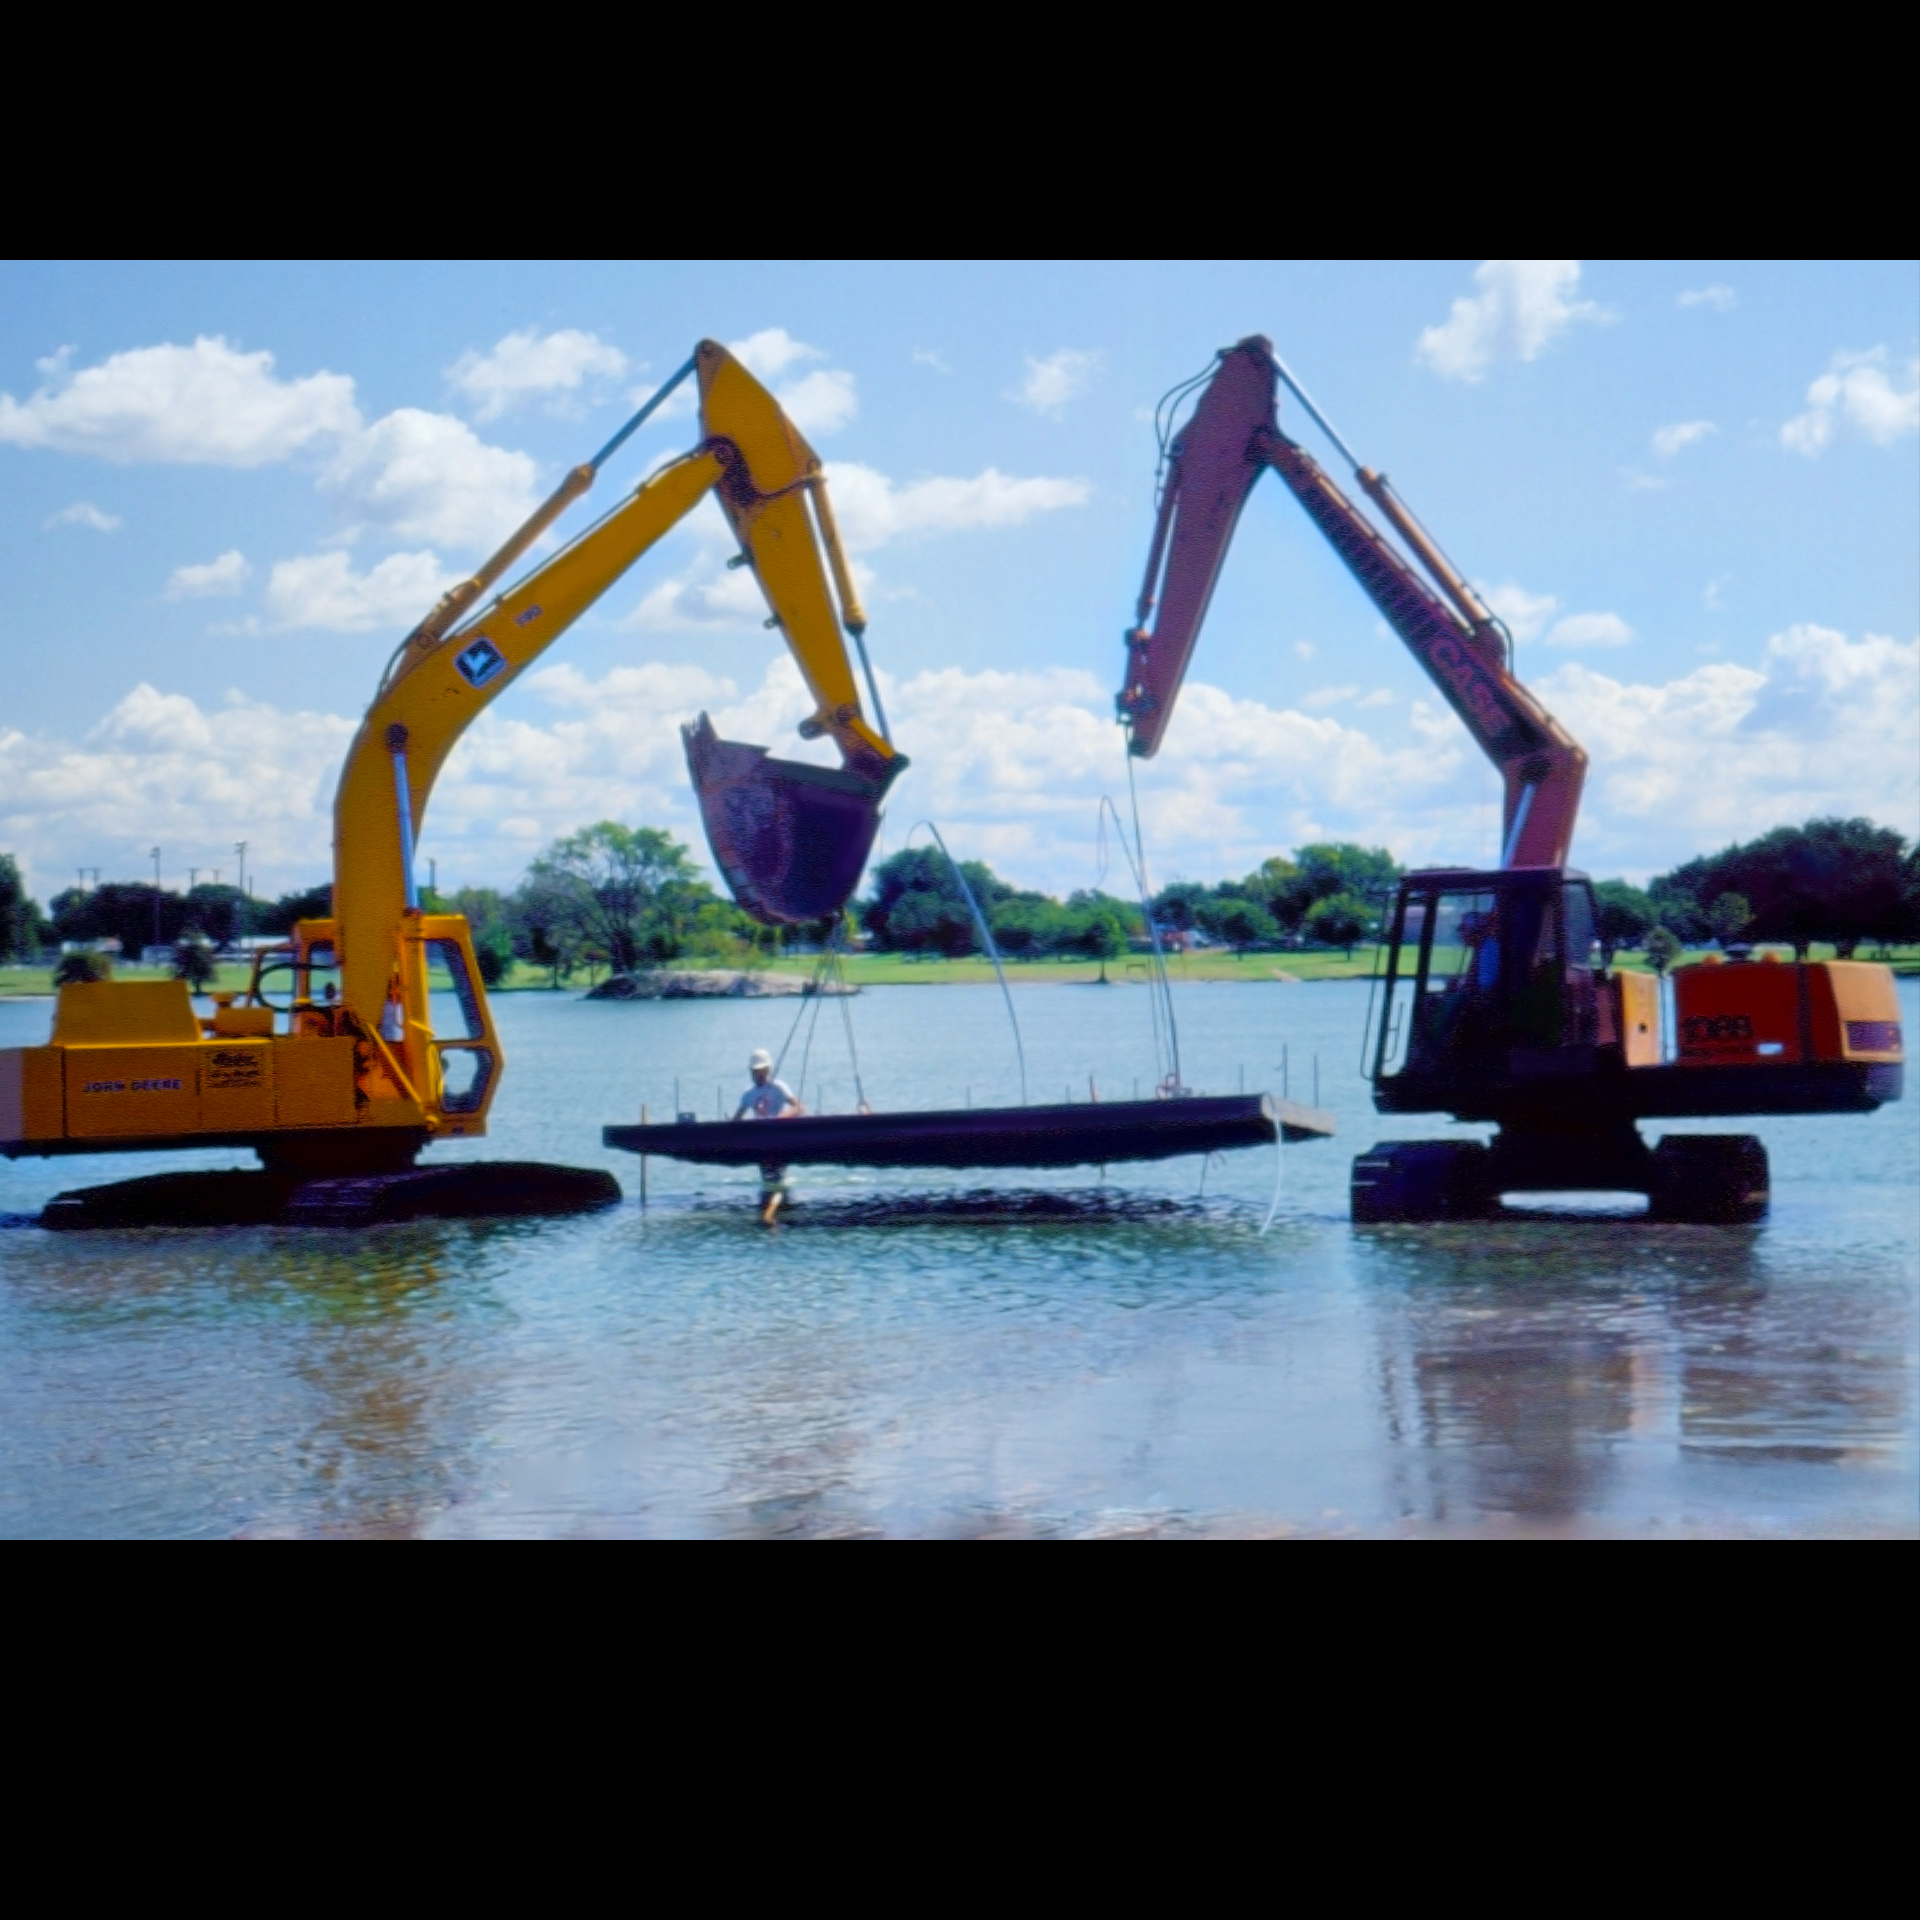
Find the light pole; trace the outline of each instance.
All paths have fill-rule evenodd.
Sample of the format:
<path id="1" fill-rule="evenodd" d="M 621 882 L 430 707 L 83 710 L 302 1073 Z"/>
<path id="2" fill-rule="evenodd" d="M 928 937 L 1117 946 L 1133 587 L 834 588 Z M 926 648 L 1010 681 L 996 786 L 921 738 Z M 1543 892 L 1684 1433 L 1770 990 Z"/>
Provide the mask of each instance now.
<path id="1" fill-rule="evenodd" d="M 239 862 L 238 887 L 243 896 L 246 892 L 245 857 L 249 843 L 243 840 L 236 843 L 234 848 Z"/>
<path id="2" fill-rule="evenodd" d="M 160 847 L 156 846 L 149 851 L 154 864 L 155 880 L 153 911 L 153 943 L 156 949 L 162 944 L 161 931 L 161 865 L 162 853 Z"/>

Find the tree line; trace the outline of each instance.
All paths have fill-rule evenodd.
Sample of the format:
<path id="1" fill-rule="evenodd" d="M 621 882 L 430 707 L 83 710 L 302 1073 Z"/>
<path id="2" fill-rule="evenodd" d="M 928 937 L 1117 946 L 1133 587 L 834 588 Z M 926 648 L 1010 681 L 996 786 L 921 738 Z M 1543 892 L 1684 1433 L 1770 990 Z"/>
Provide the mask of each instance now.
<path id="1" fill-rule="evenodd" d="M 1098 890 L 1077 891 L 1064 900 L 1010 886 L 981 862 L 960 862 L 958 873 L 934 848 L 905 849 L 875 867 L 869 896 L 857 907 L 860 924 L 874 947 L 886 951 L 959 957 L 980 951 L 977 923 L 959 881 L 962 874 L 999 953 L 1011 959 L 1112 958 L 1149 934 L 1143 906 Z M 1374 931 L 1400 871 L 1387 852 L 1347 843 L 1325 843 L 1299 848 L 1291 858 L 1274 856 L 1245 878 L 1209 885 L 1178 881 L 1158 891 L 1149 903 L 1156 934 L 1177 944 L 1194 934 L 1241 952 L 1264 945 L 1311 943 L 1348 950 Z"/>
<path id="2" fill-rule="evenodd" d="M 1170 883 L 1143 906 L 1095 888 L 1060 898 L 1012 886 L 976 860 L 954 869 L 934 848 L 908 848 L 877 864 L 851 915 L 866 944 L 881 952 L 956 957 L 980 951 L 975 906 L 1002 956 L 1019 961 L 1113 958 L 1148 936 L 1147 911 L 1164 945 L 1197 936 L 1238 951 L 1305 944 L 1347 950 L 1375 936 L 1401 870 L 1384 849 L 1318 842 L 1269 859 L 1241 879 Z M 547 971 L 556 986 L 582 969 L 628 972 L 689 957 L 731 961 L 820 945 L 832 932 L 831 920 L 791 930 L 761 927 L 701 879 L 688 848 L 663 830 L 604 821 L 555 841 L 509 893 L 485 887 L 423 897 L 423 906 L 468 917 L 483 978 L 496 985 L 516 960 Z M 1641 888 L 1619 879 L 1598 882 L 1599 934 L 1607 954 L 1638 947 L 1663 966 L 1686 945 L 1788 942 L 1803 956 L 1816 939 L 1841 952 L 1920 940 L 1920 848 L 1868 820 L 1818 819 L 1690 860 Z M 15 860 L 0 853 L 0 963 L 116 941 L 125 954 L 163 944 L 195 986 L 212 976 L 214 952 L 247 935 L 286 935 L 297 920 L 328 915 L 332 890 L 324 885 L 264 902 L 217 884 L 178 893 L 135 882 L 63 890 L 43 913 L 26 892 Z M 70 953 L 71 977 L 99 977 L 97 955 Z"/>
<path id="3" fill-rule="evenodd" d="M 1920 844 L 1910 846 L 1898 832 L 1862 818 L 1824 818 L 1786 827 L 1683 863 L 1642 890 L 1618 880 L 1596 886 L 1602 944 L 1609 954 L 1621 948 L 1644 948 L 1657 965 L 1666 965 L 1682 948 L 1716 942 L 1724 948 L 1758 942 L 1788 943 L 1803 960 L 1814 942 L 1831 943 L 1841 958 L 1851 957 L 1864 942 L 1881 949 L 1920 940 Z"/>

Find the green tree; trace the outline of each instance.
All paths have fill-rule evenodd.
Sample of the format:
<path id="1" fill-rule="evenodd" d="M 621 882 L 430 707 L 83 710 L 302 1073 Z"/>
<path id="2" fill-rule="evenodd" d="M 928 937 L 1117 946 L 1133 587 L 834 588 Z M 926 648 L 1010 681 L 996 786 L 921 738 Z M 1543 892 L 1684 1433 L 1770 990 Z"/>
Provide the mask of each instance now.
<path id="1" fill-rule="evenodd" d="M 1667 919 L 1663 892 L 1688 899 L 1696 909 L 1730 892 L 1748 901 L 1753 917 L 1748 932 L 1753 939 L 1789 941 L 1803 958 L 1813 940 L 1832 940 L 1843 953 L 1851 953 L 1861 939 L 1881 937 L 1878 930 L 1898 920 L 1910 881 L 1910 853 L 1903 835 L 1862 818 L 1823 818 L 1772 830 L 1759 838 L 1686 863 L 1654 883 L 1650 891 Z M 1705 931 L 1668 921 L 1689 938 L 1704 938 Z"/>
<path id="2" fill-rule="evenodd" d="M 1099 894 L 1076 894 L 1061 912 L 1057 951 L 1100 961 L 1100 980 L 1106 980 L 1106 962 L 1125 953 L 1129 935 L 1121 904 Z"/>
<path id="3" fill-rule="evenodd" d="M 122 954 L 136 959 L 149 945 L 171 945 L 186 931 L 191 910 L 183 896 L 142 883 L 109 883 L 88 891 L 69 889 L 53 902 L 56 937 L 63 942 L 118 940 Z"/>
<path id="4" fill-rule="evenodd" d="M 1240 884 L 1246 896 L 1262 904 L 1280 927 L 1288 931 L 1296 930 L 1313 897 L 1306 877 L 1295 861 L 1276 855 L 1268 858 Z"/>
<path id="5" fill-rule="evenodd" d="M 1598 882 L 1594 889 L 1598 914 L 1597 933 L 1601 943 L 1604 964 L 1610 965 L 1616 950 L 1636 947 L 1655 923 L 1657 910 L 1648 894 L 1621 879 Z"/>
<path id="6" fill-rule="evenodd" d="M 1702 944 L 1713 936 L 1704 908 L 1692 885 L 1695 877 L 1684 867 L 1669 875 L 1657 877 L 1649 884 L 1648 893 L 1658 923 L 1686 944 Z"/>
<path id="7" fill-rule="evenodd" d="M 324 917 L 330 913 L 330 887 L 317 890 L 321 896 L 319 904 L 285 918 L 283 923 L 273 918 L 275 909 L 251 900 L 236 887 L 203 883 L 192 888 L 185 897 L 188 922 L 202 930 L 216 948 L 229 946 L 251 932 L 290 933 L 295 917 Z"/>
<path id="8" fill-rule="evenodd" d="M 1294 857 L 1305 895 L 1296 922 L 1303 925 L 1314 903 L 1343 893 L 1379 908 L 1397 887 L 1402 871 L 1387 850 L 1346 842 L 1313 844 L 1296 849 Z"/>
<path id="9" fill-rule="evenodd" d="M 0 965 L 15 959 L 27 961 L 35 957 L 40 916 L 26 889 L 14 856 L 0 853 Z"/>
<path id="10" fill-rule="evenodd" d="M 53 981 L 56 986 L 91 983 L 105 980 L 111 977 L 111 965 L 106 955 L 85 949 L 64 953 L 54 969 Z"/>
<path id="11" fill-rule="evenodd" d="M 1350 961 L 1355 946 L 1366 934 L 1372 922 L 1373 910 L 1367 901 L 1350 892 L 1340 892 L 1318 899 L 1305 915 L 1304 928 L 1311 937 L 1327 945 L 1342 947 Z"/>
<path id="12" fill-rule="evenodd" d="M 291 933 L 296 922 L 303 919 L 326 919 L 332 916 L 332 883 L 323 883 L 313 887 L 288 893 L 271 903 L 248 901 L 234 889 L 220 889 L 235 900 L 234 933 L 243 933 L 255 927 L 262 934 L 286 935 Z"/>
<path id="13" fill-rule="evenodd" d="M 213 949 L 205 934 L 196 928 L 187 931 L 175 945 L 169 965 L 174 977 L 185 981 L 191 992 L 200 993 L 217 975 L 217 966 Z"/>
<path id="14" fill-rule="evenodd" d="M 918 890 L 903 894 L 884 917 L 889 950 L 913 954 L 938 954 L 955 958 L 978 950 L 973 918 L 957 888 L 951 896 Z"/>
<path id="15" fill-rule="evenodd" d="M 990 927 L 997 949 L 1007 958 L 1032 961 L 1057 948 L 1066 919 L 1064 911 L 1055 901 L 1022 897 L 1000 903 L 993 912 Z"/>
<path id="16" fill-rule="evenodd" d="M 507 976 L 514 957 L 514 929 L 508 903 L 495 888 L 463 888 L 453 895 L 449 907 L 467 920 L 475 952 L 475 961 L 484 985 L 496 988 Z"/>
<path id="17" fill-rule="evenodd" d="M 1655 924 L 1644 936 L 1643 951 L 1657 974 L 1664 974 L 1684 950 L 1680 938 L 1665 925 Z"/>
<path id="18" fill-rule="evenodd" d="M 579 965 L 581 941 L 572 924 L 569 890 L 551 877 L 529 874 L 510 900 L 514 955 L 550 972 L 550 986 L 557 990 Z"/>
<path id="19" fill-rule="evenodd" d="M 1152 910 L 1156 926 L 1163 932 L 1191 933 L 1196 927 L 1195 914 L 1200 904 L 1212 896 L 1209 889 L 1201 883 L 1179 880 L 1162 889 L 1152 902 Z"/>
<path id="20" fill-rule="evenodd" d="M 1276 939 L 1281 929 L 1272 914 L 1256 900 L 1217 896 L 1199 904 L 1195 917 L 1201 931 L 1210 938 L 1231 945 L 1240 956 L 1255 944 Z"/>
<path id="21" fill-rule="evenodd" d="M 566 929 L 581 951 L 590 946 L 602 952 L 613 970 L 624 973 L 679 956 L 700 908 L 715 897 L 698 879 L 687 848 L 662 830 L 603 821 L 560 840 L 530 865 L 528 880 L 544 898 L 555 930 Z"/>
<path id="22" fill-rule="evenodd" d="M 978 943 L 973 917 L 952 867 L 936 847 L 905 848 L 873 869 L 870 895 L 859 908 L 861 922 L 879 951 L 937 952 L 955 956 L 977 951 Z M 1020 894 L 981 862 L 961 862 L 961 870 L 990 928 L 1000 907 L 1016 899 L 1037 900 L 1043 896 Z"/>
<path id="23" fill-rule="evenodd" d="M 1707 918 L 1714 937 L 1723 948 L 1737 943 L 1753 923 L 1754 913 L 1745 896 L 1729 891 L 1720 894 L 1708 909 Z"/>

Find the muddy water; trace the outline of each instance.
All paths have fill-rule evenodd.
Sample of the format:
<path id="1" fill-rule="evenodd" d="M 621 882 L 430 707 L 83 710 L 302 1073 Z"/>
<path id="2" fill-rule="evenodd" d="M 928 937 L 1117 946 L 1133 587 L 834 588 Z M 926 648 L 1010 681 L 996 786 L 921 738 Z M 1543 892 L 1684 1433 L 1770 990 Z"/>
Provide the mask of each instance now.
<path id="1" fill-rule="evenodd" d="M 1341 1140 L 1286 1150 L 1273 1229 L 1276 1154 L 1010 1181 L 809 1171 L 791 1225 L 769 1236 L 751 1221 L 752 1177 L 652 1163 L 644 1212 L 634 1160 L 597 1149 L 601 1122 L 712 1106 L 743 1084 L 747 1050 L 782 1044 L 794 1003 L 585 1004 L 569 996 L 505 995 L 498 1006 L 510 1059 L 488 1154 L 610 1165 L 630 1195 L 616 1212 L 564 1222 L 54 1236 L 22 1223 L 0 1228 L 0 1533 L 43 1535 L 481 1534 L 974 1535 L 1915 1532 L 1920 1101 L 1866 1117 L 1760 1123 L 1774 1160 L 1774 1216 L 1759 1229 L 1667 1228 L 1579 1209 L 1500 1226 L 1354 1230 L 1344 1217 L 1347 1160 L 1375 1138 L 1434 1129 L 1378 1121 L 1355 1070 L 1364 988 L 1252 984 L 1184 989 L 1179 1010 L 1187 1080 L 1208 1092 L 1279 1086 L 1283 1046 L 1291 1091 L 1336 1110 Z M 851 1003 L 864 1089 L 876 1105 L 993 1104 L 1019 1091 L 1005 1015 L 991 989 L 891 988 Z M 1145 993 L 1131 986 L 1020 993 L 1033 1098 L 1129 1093 L 1155 1073 Z M 17 1222 L 60 1188 L 170 1166 L 233 1164 L 218 1154 L 0 1164 L 0 1215 Z M 815 1104 L 850 1106 L 855 1083 L 837 1007 L 825 1006 L 804 1071 Z M 45 1037 L 47 1003 L 0 1004 L 0 1046 Z M 1920 1010 L 1912 982 L 1901 987 L 1909 1033 Z"/>

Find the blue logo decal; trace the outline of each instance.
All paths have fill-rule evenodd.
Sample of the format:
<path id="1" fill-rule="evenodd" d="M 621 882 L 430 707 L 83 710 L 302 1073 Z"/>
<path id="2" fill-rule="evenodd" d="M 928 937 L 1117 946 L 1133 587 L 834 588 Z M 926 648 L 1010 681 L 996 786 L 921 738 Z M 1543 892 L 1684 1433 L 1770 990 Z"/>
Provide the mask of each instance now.
<path id="1" fill-rule="evenodd" d="M 477 689 L 487 683 L 507 666 L 506 657 L 482 634 L 476 637 L 455 659 L 457 669 L 470 685 Z"/>
<path id="2" fill-rule="evenodd" d="M 540 605 L 536 604 L 530 606 L 524 611 L 515 617 L 514 624 L 519 627 L 525 627 L 535 619 L 541 616 L 543 609 Z"/>

